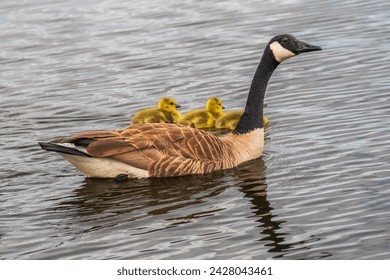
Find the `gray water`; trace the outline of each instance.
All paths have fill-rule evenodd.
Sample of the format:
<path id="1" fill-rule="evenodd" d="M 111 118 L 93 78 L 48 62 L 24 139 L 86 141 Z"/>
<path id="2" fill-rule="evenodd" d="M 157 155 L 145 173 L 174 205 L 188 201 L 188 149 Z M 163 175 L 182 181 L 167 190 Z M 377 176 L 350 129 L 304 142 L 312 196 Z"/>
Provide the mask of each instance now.
<path id="1" fill-rule="evenodd" d="M 276 1 L 117 0 L 77 1 L 68 0 L 18 1 L 0 1 L 0 154 L 0 259 L 390 259 L 390 82 L 389 78 L 390 46 L 390 4 L 389 0 L 361 1 L 280 0 Z M 38 142 L 87 130 L 124 128 L 136 110 L 154 105 L 161 96 L 173 96 L 182 106 L 182 111 L 202 106 L 209 96 L 219 96 L 227 109 L 243 108 L 251 80 L 265 44 L 278 33 L 290 33 L 305 41 L 323 47 L 323 51 L 299 56 L 283 63 L 275 72 L 267 91 L 265 114 L 269 119 L 264 156 L 234 169 L 210 175 L 175 178 L 135 180 L 124 182 L 85 179 L 81 173 L 57 155 L 39 150 Z"/>

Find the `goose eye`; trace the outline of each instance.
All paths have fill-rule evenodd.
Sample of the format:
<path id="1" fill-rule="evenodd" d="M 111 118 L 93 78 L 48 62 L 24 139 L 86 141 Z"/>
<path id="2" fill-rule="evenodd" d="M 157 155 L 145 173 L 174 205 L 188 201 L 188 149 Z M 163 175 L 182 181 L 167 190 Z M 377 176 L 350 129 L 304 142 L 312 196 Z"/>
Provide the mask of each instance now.
<path id="1" fill-rule="evenodd" d="M 289 39 L 288 37 L 283 37 L 282 39 L 282 43 L 288 43 Z"/>

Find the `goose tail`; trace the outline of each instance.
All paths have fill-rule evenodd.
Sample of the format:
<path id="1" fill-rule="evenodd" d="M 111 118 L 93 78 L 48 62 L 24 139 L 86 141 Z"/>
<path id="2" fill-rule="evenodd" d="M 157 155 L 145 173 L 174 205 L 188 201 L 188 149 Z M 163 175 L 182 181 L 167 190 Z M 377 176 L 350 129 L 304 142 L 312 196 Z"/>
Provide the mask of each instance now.
<path id="1" fill-rule="evenodd" d="M 65 159 L 81 171 L 86 177 L 93 178 L 118 178 L 122 179 L 123 177 L 130 178 L 145 178 L 150 176 L 148 172 L 146 171 L 108 157 L 100 158 L 89 155 L 84 147 L 70 143 L 44 142 L 38 142 L 41 148 L 47 151 L 57 152 L 59 154 Z"/>
<path id="2" fill-rule="evenodd" d="M 61 154 L 74 155 L 84 157 L 92 157 L 86 153 L 82 151 L 81 151 L 74 146 L 72 145 L 59 143 L 45 142 L 38 142 L 41 148 L 47 151 L 51 151 L 56 152 Z"/>

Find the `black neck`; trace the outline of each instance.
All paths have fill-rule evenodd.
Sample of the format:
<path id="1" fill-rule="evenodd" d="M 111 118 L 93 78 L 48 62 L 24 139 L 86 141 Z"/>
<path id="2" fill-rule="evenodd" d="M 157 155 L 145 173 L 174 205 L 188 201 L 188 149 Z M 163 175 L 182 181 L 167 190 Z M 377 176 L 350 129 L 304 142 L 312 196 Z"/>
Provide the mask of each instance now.
<path id="1" fill-rule="evenodd" d="M 263 110 L 264 98 L 268 82 L 274 71 L 279 64 L 275 59 L 268 45 L 264 51 L 264 52 L 255 74 L 250 88 L 245 110 L 232 134 L 242 134 L 247 133 L 255 129 L 263 127 Z"/>

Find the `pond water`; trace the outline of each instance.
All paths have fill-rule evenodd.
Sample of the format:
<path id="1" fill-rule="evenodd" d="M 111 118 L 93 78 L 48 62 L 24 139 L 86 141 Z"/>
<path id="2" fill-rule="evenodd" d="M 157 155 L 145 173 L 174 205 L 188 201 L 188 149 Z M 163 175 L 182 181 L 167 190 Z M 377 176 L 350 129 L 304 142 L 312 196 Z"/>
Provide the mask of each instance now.
<path id="1" fill-rule="evenodd" d="M 0 1 L 0 154 L 0 259 L 390 259 L 390 84 L 389 75 L 390 29 L 390 2 L 386 0 L 364 1 L 323 1 L 293 0 L 277 1 L 231 0 L 210 2 L 190 0 L 137 0 L 133 1 L 117 0 L 80 1 L 64 0 Z M 307 42 L 322 46 L 323 51 L 299 56 L 283 63 L 273 75 L 267 92 L 265 114 L 270 120 L 263 157 L 230 170 L 209 175 L 159 179 L 132 180 L 125 182 L 85 179 L 81 173 L 56 154 L 43 152 L 36 142 L 89 130 L 122 128 L 127 126 L 132 115 L 138 109 L 153 106 L 161 96 L 175 97 L 183 111 L 202 106 L 209 96 L 219 96 L 228 110 L 244 107 L 249 86 L 264 47 L 272 36 L 282 33 L 290 33 Z"/>

